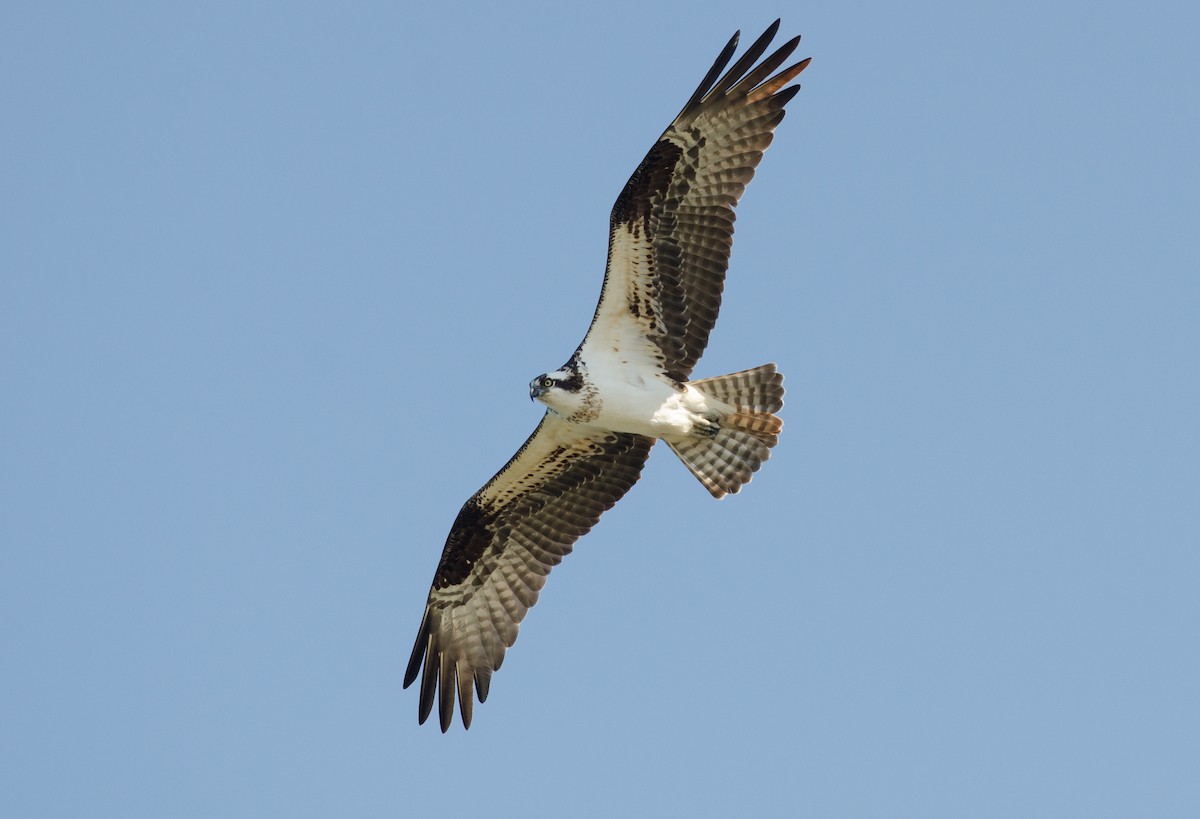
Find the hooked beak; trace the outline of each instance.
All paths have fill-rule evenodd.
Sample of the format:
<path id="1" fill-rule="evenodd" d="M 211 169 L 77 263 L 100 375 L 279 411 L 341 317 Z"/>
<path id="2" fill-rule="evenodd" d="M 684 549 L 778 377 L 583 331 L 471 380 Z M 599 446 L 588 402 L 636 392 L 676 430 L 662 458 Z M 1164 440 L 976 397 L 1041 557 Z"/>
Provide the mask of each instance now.
<path id="1" fill-rule="evenodd" d="M 536 383 L 530 384 L 530 400 L 532 401 L 540 397 L 546 393 L 546 389 Z"/>

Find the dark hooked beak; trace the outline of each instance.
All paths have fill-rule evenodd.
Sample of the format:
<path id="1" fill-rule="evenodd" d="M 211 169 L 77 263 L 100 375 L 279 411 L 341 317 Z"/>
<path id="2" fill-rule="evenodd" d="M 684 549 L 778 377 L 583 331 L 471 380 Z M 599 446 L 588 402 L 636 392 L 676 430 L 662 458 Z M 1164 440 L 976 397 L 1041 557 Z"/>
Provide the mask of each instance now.
<path id="1" fill-rule="evenodd" d="M 530 384 L 530 396 L 531 402 L 546 393 L 546 389 L 536 383 Z"/>

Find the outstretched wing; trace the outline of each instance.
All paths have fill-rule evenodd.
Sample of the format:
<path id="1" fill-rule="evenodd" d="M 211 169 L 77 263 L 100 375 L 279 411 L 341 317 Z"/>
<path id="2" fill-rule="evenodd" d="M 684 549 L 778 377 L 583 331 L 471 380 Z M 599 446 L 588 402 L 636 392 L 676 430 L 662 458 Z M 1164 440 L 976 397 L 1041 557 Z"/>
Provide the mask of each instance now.
<path id="1" fill-rule="evenodd" d="M 456 692 L 464 726 L 470 728 L 474 689 L 481 703 L 486 699 L 492 672 L 500 667 L 506 648 L 514 644 L 520 622 L 535 603 L 550 571 L 638 479 L 654 440 L 646 437 L 585 428 L 548 411 L 537 429 L 502 470 L 464 504 L 453 525 L 437 569 L 403 685 L 407 688 L 421 675 L 419 715 L 423 724 L 438 697 L 441 730 L 446 732 L 452 720 Z"/>
<path id="2" fill-rule="evenodd" d="M 626 361 L 652 362 L 676 380 L 687 379 L 705 347 L 717 317 L 732 243 L 735 206 L 760 161 L 798 86 L 784 87 L 808 65 L 808 58 L 772 76 L 797 47 L 800 37 L 793 38 L 756 66 L 779 28 L 778 19 L 718 81 L 736 50 L 739 34 L 734 35 L 676 119 L 654 145 L 624 187 L 611 212 L 608 262 L 600 301 L 581 350 L 584 361 L 615 354 Z"/>

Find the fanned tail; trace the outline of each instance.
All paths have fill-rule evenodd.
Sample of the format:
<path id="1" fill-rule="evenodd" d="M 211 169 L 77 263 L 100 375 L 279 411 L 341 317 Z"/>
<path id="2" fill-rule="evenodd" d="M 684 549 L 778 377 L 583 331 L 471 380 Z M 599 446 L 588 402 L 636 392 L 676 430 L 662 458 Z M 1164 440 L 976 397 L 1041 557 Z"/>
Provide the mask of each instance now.
<path id="1" fill-rule="evenodd" d="M 769 457 L 770 449 L 776 445 L 783 423 L 775 413 L 783 407 L 783 377 L 772 363 L 756 368 L 718 377 L 691 381 L 690 385 L 705 395 L 717 412 L 715 433 L 679 439 L 668 439 L 667 444 L 716 499 L 738 491 Z"/>

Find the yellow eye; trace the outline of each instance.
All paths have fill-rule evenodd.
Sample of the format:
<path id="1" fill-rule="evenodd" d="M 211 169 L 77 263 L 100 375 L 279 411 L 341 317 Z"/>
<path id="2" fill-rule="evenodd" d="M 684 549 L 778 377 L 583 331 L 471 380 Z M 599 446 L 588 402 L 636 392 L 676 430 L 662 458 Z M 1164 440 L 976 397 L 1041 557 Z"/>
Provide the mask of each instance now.
<path id="1" fill-rule="evenodd" d="M 544 378 L 541 383 L 541 386 L 545 388 L 550 388 L 554 385 L 554 381 L 549 378 Z"/>

